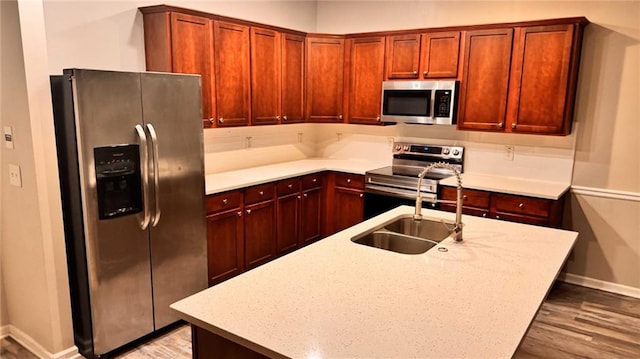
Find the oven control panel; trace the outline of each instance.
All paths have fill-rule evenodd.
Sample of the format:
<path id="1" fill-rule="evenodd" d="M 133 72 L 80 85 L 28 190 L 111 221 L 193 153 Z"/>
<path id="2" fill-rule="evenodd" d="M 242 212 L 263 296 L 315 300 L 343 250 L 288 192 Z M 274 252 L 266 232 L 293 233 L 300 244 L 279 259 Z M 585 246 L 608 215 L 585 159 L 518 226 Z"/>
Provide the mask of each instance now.
<path id="1" fill-rule="evenodd" d="M 446 160 L 462 161 L 464 149 L 462 146 L 450 146 L 434 145 L 399 142 L 394 144 L 393 151 L 394 158 L 397 155 L 411 155 L 429 157 L 435 160 L 441 159 Z"/>

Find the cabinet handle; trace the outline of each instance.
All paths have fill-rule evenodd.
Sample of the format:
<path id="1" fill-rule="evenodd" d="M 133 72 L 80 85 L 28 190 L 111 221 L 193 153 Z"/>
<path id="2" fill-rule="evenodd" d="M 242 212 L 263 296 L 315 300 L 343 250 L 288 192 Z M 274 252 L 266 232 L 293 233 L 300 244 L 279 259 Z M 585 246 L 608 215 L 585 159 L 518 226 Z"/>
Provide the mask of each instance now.
<path id="1" fill-rule="evenodd" d="M 297 199 L 301 200 L 299 199 L 303 198 L 299 195 L 297 197 Z"/>
<path id="2" fill-rule="evenodd" d="M 240 211 L 238 211 L 237 214 L 240 218 L 242 216 L 242 212 Z"/>
<path id="3" fill-rule="evenodd" d="M 246 210 L 247 215 L 251 214 L 251 209 L 247 209 L 249 210 Z"/>
<path id="4" fill-rule="evenodd" d="M 339 115 L 338 118 L 339 120 L 343 120 L 343 115 Z"/>
<path id="5" fill-rule="evenodd" d="M 381 121 L 381 117 L 379 116 L 377 117 L 376 118 L 376 122 L 380 122 Z"/>
<path id="6" fill-rule="evenodd" d="M 294 186 L 291 184 L 289 184 L 288 187 L 290 189 Z"/>
<path id="7" fill-rule="evenodd" d="M 516 123 L 512 123 L 511 127 L 512 129 L 516 129 L 517 125 Z"/>
<path id="8" fill-rule="evenodd" d="M 360 193 L 359 196 L 361 199 L 363 197 L 363 193 Z"/>
<path id="9" fill-rule="evenodd" d="M 259 191 L 259 195 L 262 196 L 264 195 L 264 191 Z"/>
<path id="10" fill-rule="evenodd" d="M 425 76 L 427 76 L 428 72 L 426 71 L 424 71 L 423 74 Z"/>
<path id="11" fill-rule="evenodd" d="M 497 219 L 501 219 L 502 218 L 498 215 L 497 214 L 495 218 Z"/>
<path id="12" fill-rule="evenodd" d="M 229 202 L 228 201 L 226 198 L 222 200 L 223 205 L 225 205 Z"/>
<path id="13" fill-rule="evenodd" d="M 498 126 L 499 128 L 503 128 L 504 127 L 504 123 L 502 122 L 500 122 L 499 124 L 498 122 Z"/>
<path id="14" fill-rule="evenodd" d="M 306 198 L 309 196 L 307 195 L 309 194 L 305 193 L 302 195 Z"/>
<path id="15" fill-rule="evenodd" d="M 523 209 L 525 207 L 524 203 L 521 203 L 517 206 L 521 209 Z"/>
<path id="16" fill-rule="evenodd" d="M 481 216 L 486 218 L 487 217 L 487 213 L 486 212 L 482 214 L 483 215 Z"/>
<path id="17" fill-rule="evenodd" d="M 284 120 L 282 121 L 287 121 L 288 119 L 286 115 L 285 116 L 284 115 L 282 119 Z"/>
<path id="18" fill-rule="evenodd" d="M 418 75 L 418 71 L 413 71 L 413 74 L 414 76 Z"/>
<path id="19" fill-rule="evenodd" d="M 317 178 L 313 178 L 312 181 L 314 183 L 318 182 L 317 181 Z"/>
<path id="20" fill-rule="evenodd" d="M 463 195 L 462 198 L 463 200 L 467 200 L 468 196 L 467 195 Z"/>
<path id="21" fill-rule="evenodd" d="M 223 119 L 222 117 L 218 119 L 219 124 L 220 123 L 224 123 L 224 117 Z"/>
<path id="22" fill-rule="evenodd" d="M 346 182 L 349 183 L 351 183 L 351 179 L 349 177 Z"/>
<path id="23" fill-rule="evenodd" d="M 211 122 L 209 123 L 213 125 L 215 122 L 213 118 L 209 118 L 208 121 Z"/>

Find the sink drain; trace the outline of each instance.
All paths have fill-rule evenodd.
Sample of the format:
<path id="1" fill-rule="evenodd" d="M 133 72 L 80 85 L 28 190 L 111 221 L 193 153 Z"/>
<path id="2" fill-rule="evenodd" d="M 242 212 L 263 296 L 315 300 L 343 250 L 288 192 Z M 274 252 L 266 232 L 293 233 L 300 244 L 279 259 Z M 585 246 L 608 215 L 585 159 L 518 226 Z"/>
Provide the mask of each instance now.
<path id="1" fill-rule="evenodd" d="M 444 247 L 438 247 L 438 251 L 443 252 L 448 252 L 448 249 Z"/>

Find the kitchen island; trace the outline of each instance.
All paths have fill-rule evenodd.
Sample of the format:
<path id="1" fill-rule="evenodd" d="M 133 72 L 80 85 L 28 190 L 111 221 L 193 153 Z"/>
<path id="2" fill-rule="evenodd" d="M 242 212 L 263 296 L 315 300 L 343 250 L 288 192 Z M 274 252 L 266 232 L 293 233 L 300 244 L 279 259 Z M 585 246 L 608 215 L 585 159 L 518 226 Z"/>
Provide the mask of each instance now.
<path id="1" fill-rule="evenodd" d="M 464 241 L 455 243 L 450 237 L 422 255 L 406 255 L 352 243 L 352 237 L 413 211 L 412 207 L 402 206 L 354 226 L 288 255 L 175 303 L 171 306 L 185 320 L 194 325 L 194 357 L 214 358 L 214 349 L 233 347 L 247 354 L 255 353 L 269 357 L 312 358 L 397 358 L 415 357 L 450 358 L 510 358 L 516 350 L 575 242 L 578 233 L 463 215 Z M 452 220 L 454 214 L 423 209 L 424 217 Z"/>

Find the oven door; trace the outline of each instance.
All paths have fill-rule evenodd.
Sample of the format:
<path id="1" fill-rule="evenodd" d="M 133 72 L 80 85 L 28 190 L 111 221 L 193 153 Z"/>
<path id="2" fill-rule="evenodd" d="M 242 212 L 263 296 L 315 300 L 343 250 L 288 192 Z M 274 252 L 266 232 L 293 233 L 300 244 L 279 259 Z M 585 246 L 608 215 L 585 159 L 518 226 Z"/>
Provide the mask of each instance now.
<path id="1" fill-rule="evenodd" d="M 379 186 L 366 186 L 364 196 L 364 218 L 368 219 L 402 205 L 415 206 L 416 192 L 408 190 L 395 188 L 391 188 Z M 435 201 L 437 196 L 433 193 L 423 193 L 423 208 L 437 209 L 438 205 Z"/>

